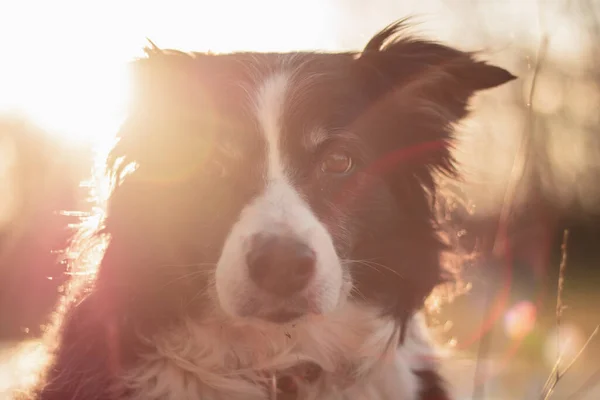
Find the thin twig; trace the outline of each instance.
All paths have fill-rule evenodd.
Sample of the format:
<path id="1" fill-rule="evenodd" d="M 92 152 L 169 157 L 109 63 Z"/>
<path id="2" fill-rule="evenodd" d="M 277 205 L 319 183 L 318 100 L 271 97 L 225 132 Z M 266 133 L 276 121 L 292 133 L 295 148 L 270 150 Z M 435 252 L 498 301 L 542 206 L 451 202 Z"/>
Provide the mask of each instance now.
<path id="1" fill-rule="evenodd" d="M 562 362 L 563 351 L 564 353 L 564 348 L 563 348 L 558 355 L 553 367 L 550 373 L 549 373 L 548 377 L 543 386 L 541 392 L 541 398 L 543 398 L 553 383 L 552 379 L 556 376 L 558 376 L 554 374 L 557 373 L 561 360 Z"/>
<path id="2" fill-rule="evenodd" d="M 560 354 L 560 333 L 562 317 L 562 313 L 564 308 L 562 300 L 562 294 L 564 286 L 564 277 L 566 268 L 567 256 L 567 247 L 569 232 L 568 230 L 564 230 L 563 234 L 563 238 L 561 246 L 561 261 L 559 269 L 557 292 L 556 319 L 556 330 L 557 346 L 557 354 Z M 560 376 L 560 356 L 557 362 L 557 367 L 555 372 L 556 376 L 556 380 L 558 380 Z"/>
<path id="3" fill-rule="evenodd" d="M 560 331 L 561 327 L 563 307 L 562 296 L 564 285 L 564 278 L 566 269 L 567 259 L 568 230 L 563 230 L 563 238 L 561 246 L 561 260 L 559 270 L 557 288 L 557 302 L 555 316 L 556 314 L 556 335 L 557 339 L 556 343 L 557 359 L 541 391 L 541 398 L 546 399 L 550 395 L 561 377 L 560 370 L 560 366 L 563 356 L 564 349 L 561 349 Z"/>
<path id="4" fill-rule="evenodd" d="M 572 367 L 578 359 L 579 359 L 593 339 L 598 333 L 600 329 L 600 324 L 594 330 L 580 350 L 561 374 L 559 374 L 557 378 L 542 399 L 548 400 L 551 396 L 558 383 Z"/>
<path id="5" fill-rule="evenodd" d="M 597 325 L 596 327 L 585 343 L 577 354 L 572 360 L 562 373 L 561 372 L 560 377 L 563 377 L 572 367 L 575 363 L 580 357 L 586 349 L 593 339 L 598 333 L 600 329 L 600 325 Z"/>
<path id="6" fill-rule="evenodd" d="M 537 54 L 531 85 L 528 96 L 528 104 L 529 108 L 527 124 L 515 157 L 504 196 L 499 216 L 499 224 L 493 248 L 493 254 L 498 256 L 502 254 L 505 247 L 501 246 L 505 239 L 505 229 L 514 204 L 518 187 L 521 181 L 518 177 L 519 171 L 523 171 L 527 162 L 529 159 L 528 154 L 531 149 L 534 122 L 533 101 L 535 92 L 537 85 L 539 72 L 542 64 L 546 56 L 549 40 L 548 36 L 545 34 L 540 43 Z"/>

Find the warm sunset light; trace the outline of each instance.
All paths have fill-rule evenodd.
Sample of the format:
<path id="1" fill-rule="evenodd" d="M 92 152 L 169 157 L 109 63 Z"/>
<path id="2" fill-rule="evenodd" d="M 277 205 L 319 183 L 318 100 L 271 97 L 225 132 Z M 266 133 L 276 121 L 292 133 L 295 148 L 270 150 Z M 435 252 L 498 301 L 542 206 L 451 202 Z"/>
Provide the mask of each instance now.
<path id="1" fill-rule="evenodd" d="M 67 0 L 50 3 L 32 0 L 4 4 L 0 21 L 0 42 L 3 54 L 0 78 L 0 112 L 14 111 L 32 118 L 37 124 L 69 141 L 77 143 L 110 139 L 120 122 L 124 106 L 127 100 L 127 62 L 140 55 L 149 38 L 159 46 L 191 50 L 222 52 L 237 50 L 285 51 L 297 48 L 332 49 L 336 48 L 328 6 L 313 0 L 295 4 L 273 1 L 262 1 L 260 7 L 254 2 L 201 2 L 187 3 L 180 1 L 158 4 L 138 0 L 125 2 L 107 1 L 95 6 Z M 273 19 L 270 13 L 283 14 L 285 10 L 293 19 Z M 310 24 L 310 29 L 301 29 L 299 21 Z M 60 8 L 66 12 L 51 12 Z M 54 17 L 46 18 L 50 12 Z"/>
<path id="2" fill-rule="evenodd" d="M 339 0 L 291 2 L 273 0 L 175 1 L 169 2 L 108 0 L 96 3 L 61 0 L 50 2 L 39 0 L 5 1 L 0 11 L 0 48 L 2 52 L 0 75 L 0 112 L 13 111 L 26 116 L 66 144 L 112 143 L 112 136 L 121 122 L 127 99 L 127 63 L 140 54 L 150 38 L 158 47 L 194 51 L 226 52 L 240 50 L 268 51 L 360 49 L 377 29 L 399 16 L 415 16 L 415 31 L 457 44 L 466 49 L 484 50 L 489 57 L 501 59 L 508 68 L 517 68 L 515 54 L 527 47 L 536 48 L 546 25 L 554 24 L 547 59 L 568 67 L 578 60 L 583 60 L 576 68 L 583 68 L 590 59 L 581 56 L 590 49 L 590 41 L 577 26 L 563 17 L 559 7 L 544 6 L 543 10 L 534 2 L 490 3 L 481 9 L 484 26 L 495 35 L 465 35 L 453 22 L 453 13 L 469 12 L 467 8 L 455 6 L 451 13 L 445 1 L 425 0 L 417 2 L 387 2 L 371 12 L 358 3 L 347 4 Z M 485 160 L 487 170 L 473 172 L 479 178 L 496 183 L 492 198 L 476 187 L 466 187 L 467 193 L 476 199 L 479 213 L 487 213 L 498 207 L 497 194 L 513 164 L 512 155 L 525 125 L 525 113 L 505 103 L 498 107 L 480 107 L 479 120 L 469 131 L 474 142 L 466 139 L 458 156 L 467 170 Z M 585 175 L 585 169 L 594 160 L 581 141 L 567 141 L 568 135 L 561 124 L 553 124 L 548 150 L 557 165 L 556 182 L 548 181 L 557 201 L 568 203 L 583 190 L 582 201 L 592 209 L 600 193 Z M 592 86 L 575 84 L 567 90 L 556 85 L 558 76 L 550 71 L 542 71 L 533 109 L 537 112 L 554 115 L 564 105 L 571 114 L 592 120 L 599 101 Z M 527 69 L 520 74 L 525 102 L 528 95 L 535 59 L 528 55 Z M 484 131 L 506 151 L 492 154 L 474 148 L 484 142 Z M 511 96 L 510 88 L 496 90 L 496 97 Z M 557 158 L 553 151 L 560 148 L 561 156 Z M 544 24 L 533 23 L 539 17 Z M 567 156 L 561 149 L 570 148 Z"/>
<path id="3" fill-rule="evenodd" d="M 47 354 L 43 346 L 37 341 L 32 341 L 23 343 L 15 348 L 10 352 L 0 353 L 0 398 L 5 398 L 1 396 L 11 387 L 24 387 L 34 381 L 40 369 L 47 360 Z"/>
<path id="4" fill-rule="evenodd" d="M 600 0 L 95 0 L 0 0 L 0 400 L 126 398 L 145 399 L 265 398 L 274 399 L 339 398 L 558 399 L 600 399 L 600 48 Z M 177 57 L 159 52 L 166 50 L 223 56 Z M 147 51 L 157 56 L 129 67 Z"/>

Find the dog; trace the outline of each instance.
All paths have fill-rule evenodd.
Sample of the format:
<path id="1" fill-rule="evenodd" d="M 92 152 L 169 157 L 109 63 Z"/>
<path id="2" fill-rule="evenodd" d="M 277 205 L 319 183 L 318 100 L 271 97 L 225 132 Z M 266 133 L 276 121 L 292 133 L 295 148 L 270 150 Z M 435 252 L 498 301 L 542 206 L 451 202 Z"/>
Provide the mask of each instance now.
<path id="1" fill-rule="evenodd" d="M 58 329 L 51 334 L 57 341 L 47 368 L 27 398 L 42 400 L 260 400 L 270 399 L 322 400 L 449 400 L 450 392 L 440 373 L 421 310 L 432 289 L 444 280 L 443 253 L 451 251 L 440 234 L 433 205 L 437 191 L 436 174 L 458 175 L 452 155 L 454 126 L 467 116 L 469 101 L 475 93 L 501 85 L 516 78 L 504 69 L 476 59 L 476 55 L 408 34 L 408 23 L 400 20 L 377 33 L 360 52 L 328 53 L 321 52 L 200 54 L 148 47 L 146 56 L 132 63 L 132 100 L 117 141 L 105 164 L 113 185 L 102 226 L 93 236 L 108 238 L 95 278 L 82 285 L 64 305 Z"/>

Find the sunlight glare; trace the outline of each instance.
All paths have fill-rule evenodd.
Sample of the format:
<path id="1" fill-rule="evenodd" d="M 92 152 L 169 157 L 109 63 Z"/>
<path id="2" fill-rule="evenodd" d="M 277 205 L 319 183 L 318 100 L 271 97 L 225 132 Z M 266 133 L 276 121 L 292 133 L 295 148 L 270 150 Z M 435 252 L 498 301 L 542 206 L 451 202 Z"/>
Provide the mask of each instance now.
<path id="1" fill-rule="evenodd" d="M 0 202 L 0 232 L 13 220 L 15 210 L 17 207 L 14 194 L 15 190 L 15 184 L 13 174 L 13 169 L 16 162 L 16 149 L 10 138 L 5 138 L 0 135 L 0 199 L 2 199 Z"/>
<path id="2" fill-rule="evenodd" d="M 42 342 L 34 340 L 22 343 L 8 350 L 2 350 L 0 353 L 0 395 L 7 394 L 25 387 L 33 383 L 43 367 L 48 362 L 49 356 Z"/>
<path id="3" fill-rule="evenodd" d="M 36 123 L 70 144 L 110 142 L 121 121 L 127 101 L 127 63 L 140 55 L 148 37 L 159 46 L 186 50 L 223 52 L 239 50 L 282 51 L 296 49 L 334 49 L 331 3 L 322 3 L 316 0 L 293 3 L 264 0 L 252 2 L 235 1 L 213 2 L 202 1 L 193 3 L 177 0 L 167 3 L 132 1 L 126 3 L 110 0 L 98 5 L 83 5 L 75 0 L 55 0 L 51 5 L 34 0 L 8 2 L 0 15 L 0 47 L 3 51 L 3 63 L 0 78 L 0 113 L 13 111 L 23 113 Z M 273 13 L 293 16 L 293 18 L 272 18 Z"/>

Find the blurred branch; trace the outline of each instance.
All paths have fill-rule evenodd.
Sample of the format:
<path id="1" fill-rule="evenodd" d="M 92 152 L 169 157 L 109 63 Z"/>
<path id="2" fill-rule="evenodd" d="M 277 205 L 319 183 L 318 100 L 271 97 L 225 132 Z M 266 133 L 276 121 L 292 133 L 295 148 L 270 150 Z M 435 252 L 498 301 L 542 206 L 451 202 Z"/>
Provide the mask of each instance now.
<path id="1" fill-rule="evenodd" d="M 520 174 L 524 171 L 532 151 L 535 123 L 535 113 L 533 109 L 533 102 L 538 80 L 538 76 L 548 51 L 549 38 L 544 27 L 544 22 L 542 17 L 541 8 L 538 2 L 538 22 L 543 34 L 537 50 L 536 59 L 531 85 L 528 95 L 528 105 L 527 122 L 512 166 L 500 210 L 496 234 L 493 242 L 492 253 L 497 259 L 502 259 L 508 234 L 509 218 L 512 213 L 519 186 L 522 181 Z M 477 355 L 475 370 L 475 382 L 472 399 L 483 399 L 485 390 L 484 384 L 486 372 L 482 362 L 486 357 L 491 345 L 491 332 L 487 332 L 481 339 Z M 485 311 L 491 305 L 493 297 L 493 291 L 489 291 L 486 301 Z"/>
<path id="2" fill-rule="evenodd" d="M 549 40 L 548 35 L 544 34 L 538 48 L 532 81 L 528 96 L 528 116 L 526 125 L 510 173 L 499 216 L 498 225 L 491 254 L 500 259 L 502 258 L 507 238 L 508 225 L 508 221 L 513 209 L 518 188 L 521 181 L 519 174 L 524 169 L 530 154 L 533 141 L 535 116 L 532 106 L 537 83 L 537 78 L 541 69 L 542 64 L 546 57 Z M 482 361 L 487 355 L 491 341 L 491 335 L 489 331 L 482 337 L 478 351 L 475 370 L 475 384 L 472 399 L 479 399 L 484 397 L 484 377 L 486 374 Z M 493 291 L 489 291 L 487 298 L 485 310 L 489 309 L 493 296 Z"/>
<path id="3" fill-rule="evenodd" d="M 520 182 L 519 171 L 523 171 L 532 150 L 533 136 L 535 116 L 532 106 L 539 73 L 542 64 L 545 59 L 547 52 L 549 40 L 548 36 L 544 35 L 539 46 L 536 58 L 536 63 L 534 68 L 532 81 L 528 96 L 528 114 L 527 123 L 512 167 L 499 216 L 498 228 L 495 239 L 492 252 L 496 256 L 501 258 L 504 248 L 503 244 L 506 239 L 506 233 L 508 224 L 508 220 L 511 214 Z"/>

